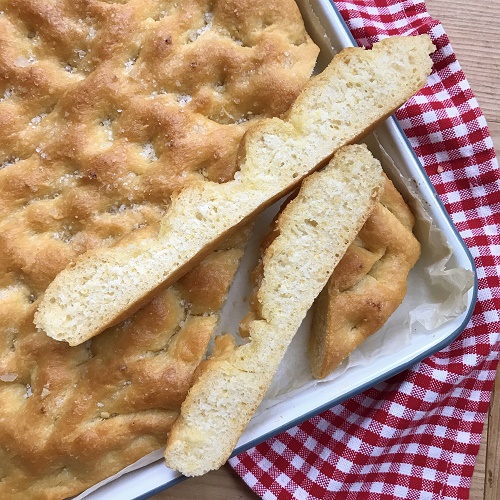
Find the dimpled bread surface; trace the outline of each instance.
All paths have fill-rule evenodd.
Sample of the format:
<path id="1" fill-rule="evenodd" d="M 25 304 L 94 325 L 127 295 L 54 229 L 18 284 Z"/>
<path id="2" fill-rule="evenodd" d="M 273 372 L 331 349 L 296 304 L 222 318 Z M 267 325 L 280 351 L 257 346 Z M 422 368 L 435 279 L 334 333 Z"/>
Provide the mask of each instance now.
<path id="1" fill-rule="evenodd" d="M 242 140 L 238 152 L 239 171 L 233 180 L 221 184 L 207 180 L 189 185 L 172 198 L 170 206 L 162 220 L 159 236 L 141 244 L 131 244 L 123 248 L 102 248 L 84 255 L 61 272 L 48 287 L 35 315 L 35 323 L 51 337 L 76 345 L 87 340 L 120 321 L 135 311 L 159 289 L 167 287 L 236 228 L 240 227 L 265 208 L 295 188 L 305 176 L 318 169 L 342 146 L 357 141 L 398 108 L 424 85 L 431 71 L 432 61 L 429 56 L 435 49 L 427 34 L 413 37 L 392 37 L 375 44 L 371 50 L 348 48 L 336 55 L 325 70 L 308 82 L 285 117 L 264 120 L 249 127 Z"/>
<path id="2" fill-rule="evenodd" d="M 237 146 L 248 125 L 266 117 L 279 116 L 287 110 L 312 72 L 317 50 L 305 32 L 297 7 L 292 1 L 133 1 L 124 2 L 16 0 L 0 3 L 0 498 L 64 498 L 79 492 L 163 445 L 217 322 L 217 316 L 245 246 L 249 230 L 243 230 L 226 241 L 181 280 L 163 292 L 133 316 L 89 342 L 73 348 L 49 338 L 33 326 L 33 315 L 48 284 L 78 255 L 92 249 L 143 241 L 155 235 L 172 193 L 198 179 L 226 182 L 235 175 Z"/>
<path id="3" fill-rule="evenodd" d="M 313 306 L 313 316 L 309 341 L 309 357 L 313 375 L 317 378 L 323 378 L 330 374 L 349 354 L 365 340 L 381 328 L 404 299 L 406 293 L 408 273 L 420 257 L 420 244 L 412 232 L 415 221 L 413 214 L 401 195 L 390 180 L 386 178 L 384 190 L 379 202 L 338 265 Z"/>

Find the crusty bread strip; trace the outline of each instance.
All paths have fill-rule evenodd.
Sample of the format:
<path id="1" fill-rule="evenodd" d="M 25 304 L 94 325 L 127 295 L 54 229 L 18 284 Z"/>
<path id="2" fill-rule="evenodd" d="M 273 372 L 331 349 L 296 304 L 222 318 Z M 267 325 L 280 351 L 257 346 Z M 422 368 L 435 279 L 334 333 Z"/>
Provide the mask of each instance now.
<path id="1" fill-rule="evenodd" d="M 147 302 L 159 289 L 171 284 L 211 250 L 221 239 L 296 186 L 302 178 L 324 164 L 338 147 L 356 141 L 389 115 L 424 85 L 432 65 L 429 55 L 434 49 L 429 37 L 423 35 L 416 37 L 398 37 L 386 39 L 375 45 L 372 50 L 349 48 L 337 55 L 325 71 L 313 79 L 300 94 L 285 121 L 276 118 L 263 121 L 248 130 L 241 143 L 239 160 L 240 170 L 232 181 L 220 185 L 207 181 L 187 187 L 175 197 L 163 220 L 159 236 L 128 247 L 107 249 L 83 255 L 77 262 L 60 273 L 48 288 L 35 316 L 35 324 L 53 338 L 67 341 L 72 345 L 81 343 L 121 320 Z"/>
<path id="2" fill-rule="evenodd" d="M 386 178 L 384 191 L 374 210 L 334 271 L 327 284 L 316 300 L 313 307 L 313 317 L 309 342 L 309 356 L 313 377 L 323 378 L 330 374 L 356 347 L 381 328 L 403 300 L 406 293 L 408 274 L 420 256 L 420 245 L 412 231 L 415 220 L 412 212 L 390 180 Z"/>
<path id="3" fill-rule="evenodd" d="M 326 283 L 330 275 L 372 210 L 383 187 L 383 177 L 379 162 L 375 160 L 365 146 L 346 146 L 338 151 L 325 170 L 312 175 L 305 180 L 297 197 L 291 201 L 280 215 L 277 224 L 277 236 L 265 251 L 262 263 L 263 274 L 257 296 L 256 318 L 248 324 L 250 342 L 234 349 L 224 346 L 222 355 L 209 359 L 181 407 L 181 414 L 174 425 L 168 440 L 165 455 L 167 465 L 189 476 L 198 475 L 219 467 L 226 461 L 265 393 L 287 348 L 311 305 Z"/>

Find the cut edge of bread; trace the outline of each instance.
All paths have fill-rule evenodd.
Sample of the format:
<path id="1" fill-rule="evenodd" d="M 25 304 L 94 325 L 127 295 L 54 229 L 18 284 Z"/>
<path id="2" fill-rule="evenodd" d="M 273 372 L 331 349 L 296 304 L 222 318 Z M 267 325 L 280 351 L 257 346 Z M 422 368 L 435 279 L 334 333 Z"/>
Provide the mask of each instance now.
<path id="1" fill-rule="evenodd" d="M 241 142 L 238 160 L 240 168 L 232 181 L 222 184 L 207 181 L 191 185 L 172 198 L 172 203 L 162 221 L 159 236 L 130 246 L 100 250 L 85 254 L 60 273 L 46 290 L 35 315 L 35 325 L 53 338 L 76 346 L 124 319 L 150 300 L 161 289 L 172 284 L 212 250 L 233 231 L 255 217 L 262 210 L 296 187 L 304 177 L 324 165 L 341 146 L 357 141 L 398 108 L 424 85 L 433 65 L 429 55 L 435 49 L 427 34 L 414 37 L 397 37 L 384 39 L 369 50 L 349 47 L 337 55 L 323 73 L 313 78 L 304 88 L 284 120 L 276 118 L 265 120 L 249 129 Z"/>
<path id="2" fill-rule="evenodd" d="M 385 186 L 380 199 L 358 235 L 362 239 L 351 245 L 314 303 L 310 333 L 308 341 L 308 357 L 310 362 L 312 375 L 318 379 L 323 379 L 331 373 L 358 347 L 369 337 L 381 329 L 403 300 L 407 290 L 408 275 L 420 256 L 421 245 L 413 233 L 415 218 L 411 210 L 390 179 L 385 176 Z"/>
<path id="3" fill-rule="evenodd" d="M 168 466 L 188 476 L 200 475 L 219 467 L 227 460 L 263 397 L 291 341 L 314 300 L 323 288 L 336 265 L 373 209 L 383 188 L 383 178 L 380 164 L 363 144 L 341 148 L 324 170 L 311 175 L 304 181 L 298 194 L 284 209 L 277 221 L 277 236 L 266 249 L 262 260 L 263 276 L 257 293 L 258 313 L 248 326 L 250 337 L 249 343 L 236 348 L 224 342 L 225 347 L 219 356 L 215 355 L 205 363 L 181 408 L 181 413 L 170 433 L 165 452 L 165 459 Z"/>

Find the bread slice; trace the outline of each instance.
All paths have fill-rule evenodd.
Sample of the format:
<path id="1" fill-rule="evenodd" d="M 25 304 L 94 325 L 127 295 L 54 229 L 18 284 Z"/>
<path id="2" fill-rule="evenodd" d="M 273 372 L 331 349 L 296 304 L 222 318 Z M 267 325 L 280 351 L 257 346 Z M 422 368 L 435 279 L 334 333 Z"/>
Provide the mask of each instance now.
<path id="1" fill-rule="evenodd" d="M 311 329 L 308 352 L 313 376 L 323 378 L 330 374 L 349 354 L 365 340 L 381 328 L 403 300 L 406 293 L 408 274 L 420 256 L 420 245 L 412 231 L 415 220 L 412 212 L 390 180 L 386 178 L 384 191 L 374 210 L 334 271 L 327 284 L 314 303 Z"/>
<path id="2" fill-rule="evenodd" d="M 429 37 L 424 35 L 415 37 L 398 37 L 386 39 L 374 45 L 373 49 L 349 48 L 338 54 L 324 72 L 311 80 L 301 93 L 284 120 L 276 118 L 263 121 L 248 130 L 240 145 L 239 170 L 233 180 L 223 184 L 206 181 L 191 185 L 172 198 L 172 203 L 163 219 L 158 237 L 125 247 L 108 249 L 85 254 L 58 275 L 46 291 L 35 317 L 35 324 L 56 340 L 67 340 L 72 346 L 81 343 L 128 316 L 153 297 L 159 290 L 174 282 L 211 250 L 234 229 L 246 223 L 262 210 L 298 185 L 302 178 L 323 165 L 340 146 L 357 141 L 401 105 L 424 85 L 432 65 L 429 55 L 434 49 Z"/>
<path id="3" fill-rule="evenodd" d="M 253 311 L 255 319 L 248 324 L 250 342 L 234 349 L 225 339 L 221 354 L 208 360 L 182 406 L 180 415 L 170 433 L 165 452 L 166 465 L 188 476 L 199 475 L 221 466 L 229 457 L 239 438 L 264 396 L 286 350 L 311 305 L 326 283 L 333 270 L 371 212 L 383 188 L 382 168 L 364 145 L 353 145 L 340 149 L 325 170 L 312 175 L 305 180 L 300 191 L 279 216 L 275 232 L 277 236 L 265 251 L 262 262 L 263 275 L 257 295 L 258 307 Z"/>

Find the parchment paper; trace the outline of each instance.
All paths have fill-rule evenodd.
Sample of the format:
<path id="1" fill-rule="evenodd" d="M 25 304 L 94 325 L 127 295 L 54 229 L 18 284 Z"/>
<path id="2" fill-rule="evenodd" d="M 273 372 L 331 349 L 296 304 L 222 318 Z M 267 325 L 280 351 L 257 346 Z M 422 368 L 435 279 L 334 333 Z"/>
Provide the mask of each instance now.
<path id="1" fill-rule="evenodd" d="M 416 217 L 414 232 L 422 246 L 422 256 L 410 273 L 408 281 L 408 292 L 402 304 L 389 319 L 382 329 L 368 339 L 349 356 L 330 376 L 320 381 L 311 378 L 306 346 L 311 317 L 307 316 L 290 346 L 265 398 L 255 414 L 261 413 L 280 402 L 293 397 L 294 393 L 305 390 L 319 383 L 331 383 L 346 371 L 355 366 L 370 364 L 373 360 L 408 344 L 411 335 L 415 332 L 427 331 L 432 336 L 432 330 L 464 312 L 467 304 L 467 291 L 473 286 L 474 274 L 470 271 L 457 266 L 454 262 L 452 251 L 442 233 L 433 223 L 418 195 L 418 190 L 409 179 L 403 178 L 393 161 L 378 142 L 376 133 L 364 140 L 374 155 L 380 160 L 385 171 L 396 185 L 411 207 Z M 260 215 L 256 222 L 253 236 L 248 246 L 224 307 L 217 333 L 234 333 L 238 331 L 238 324 L 248 310 L 248 299 L 252 289 L 249 276 L 258 260 L 260 242 L 281 203 L 280 201 Z M 308 2 L 298 0 L 310 34 L 322 49 L 320 67 L 334 53 L 325 31 Z M 87 490 L 75 498 L 80 500 L 120 476 L 161 459 L 163 450 L 158 450 Z M 236 336 L 238 343 L 246 342 Z"/>

